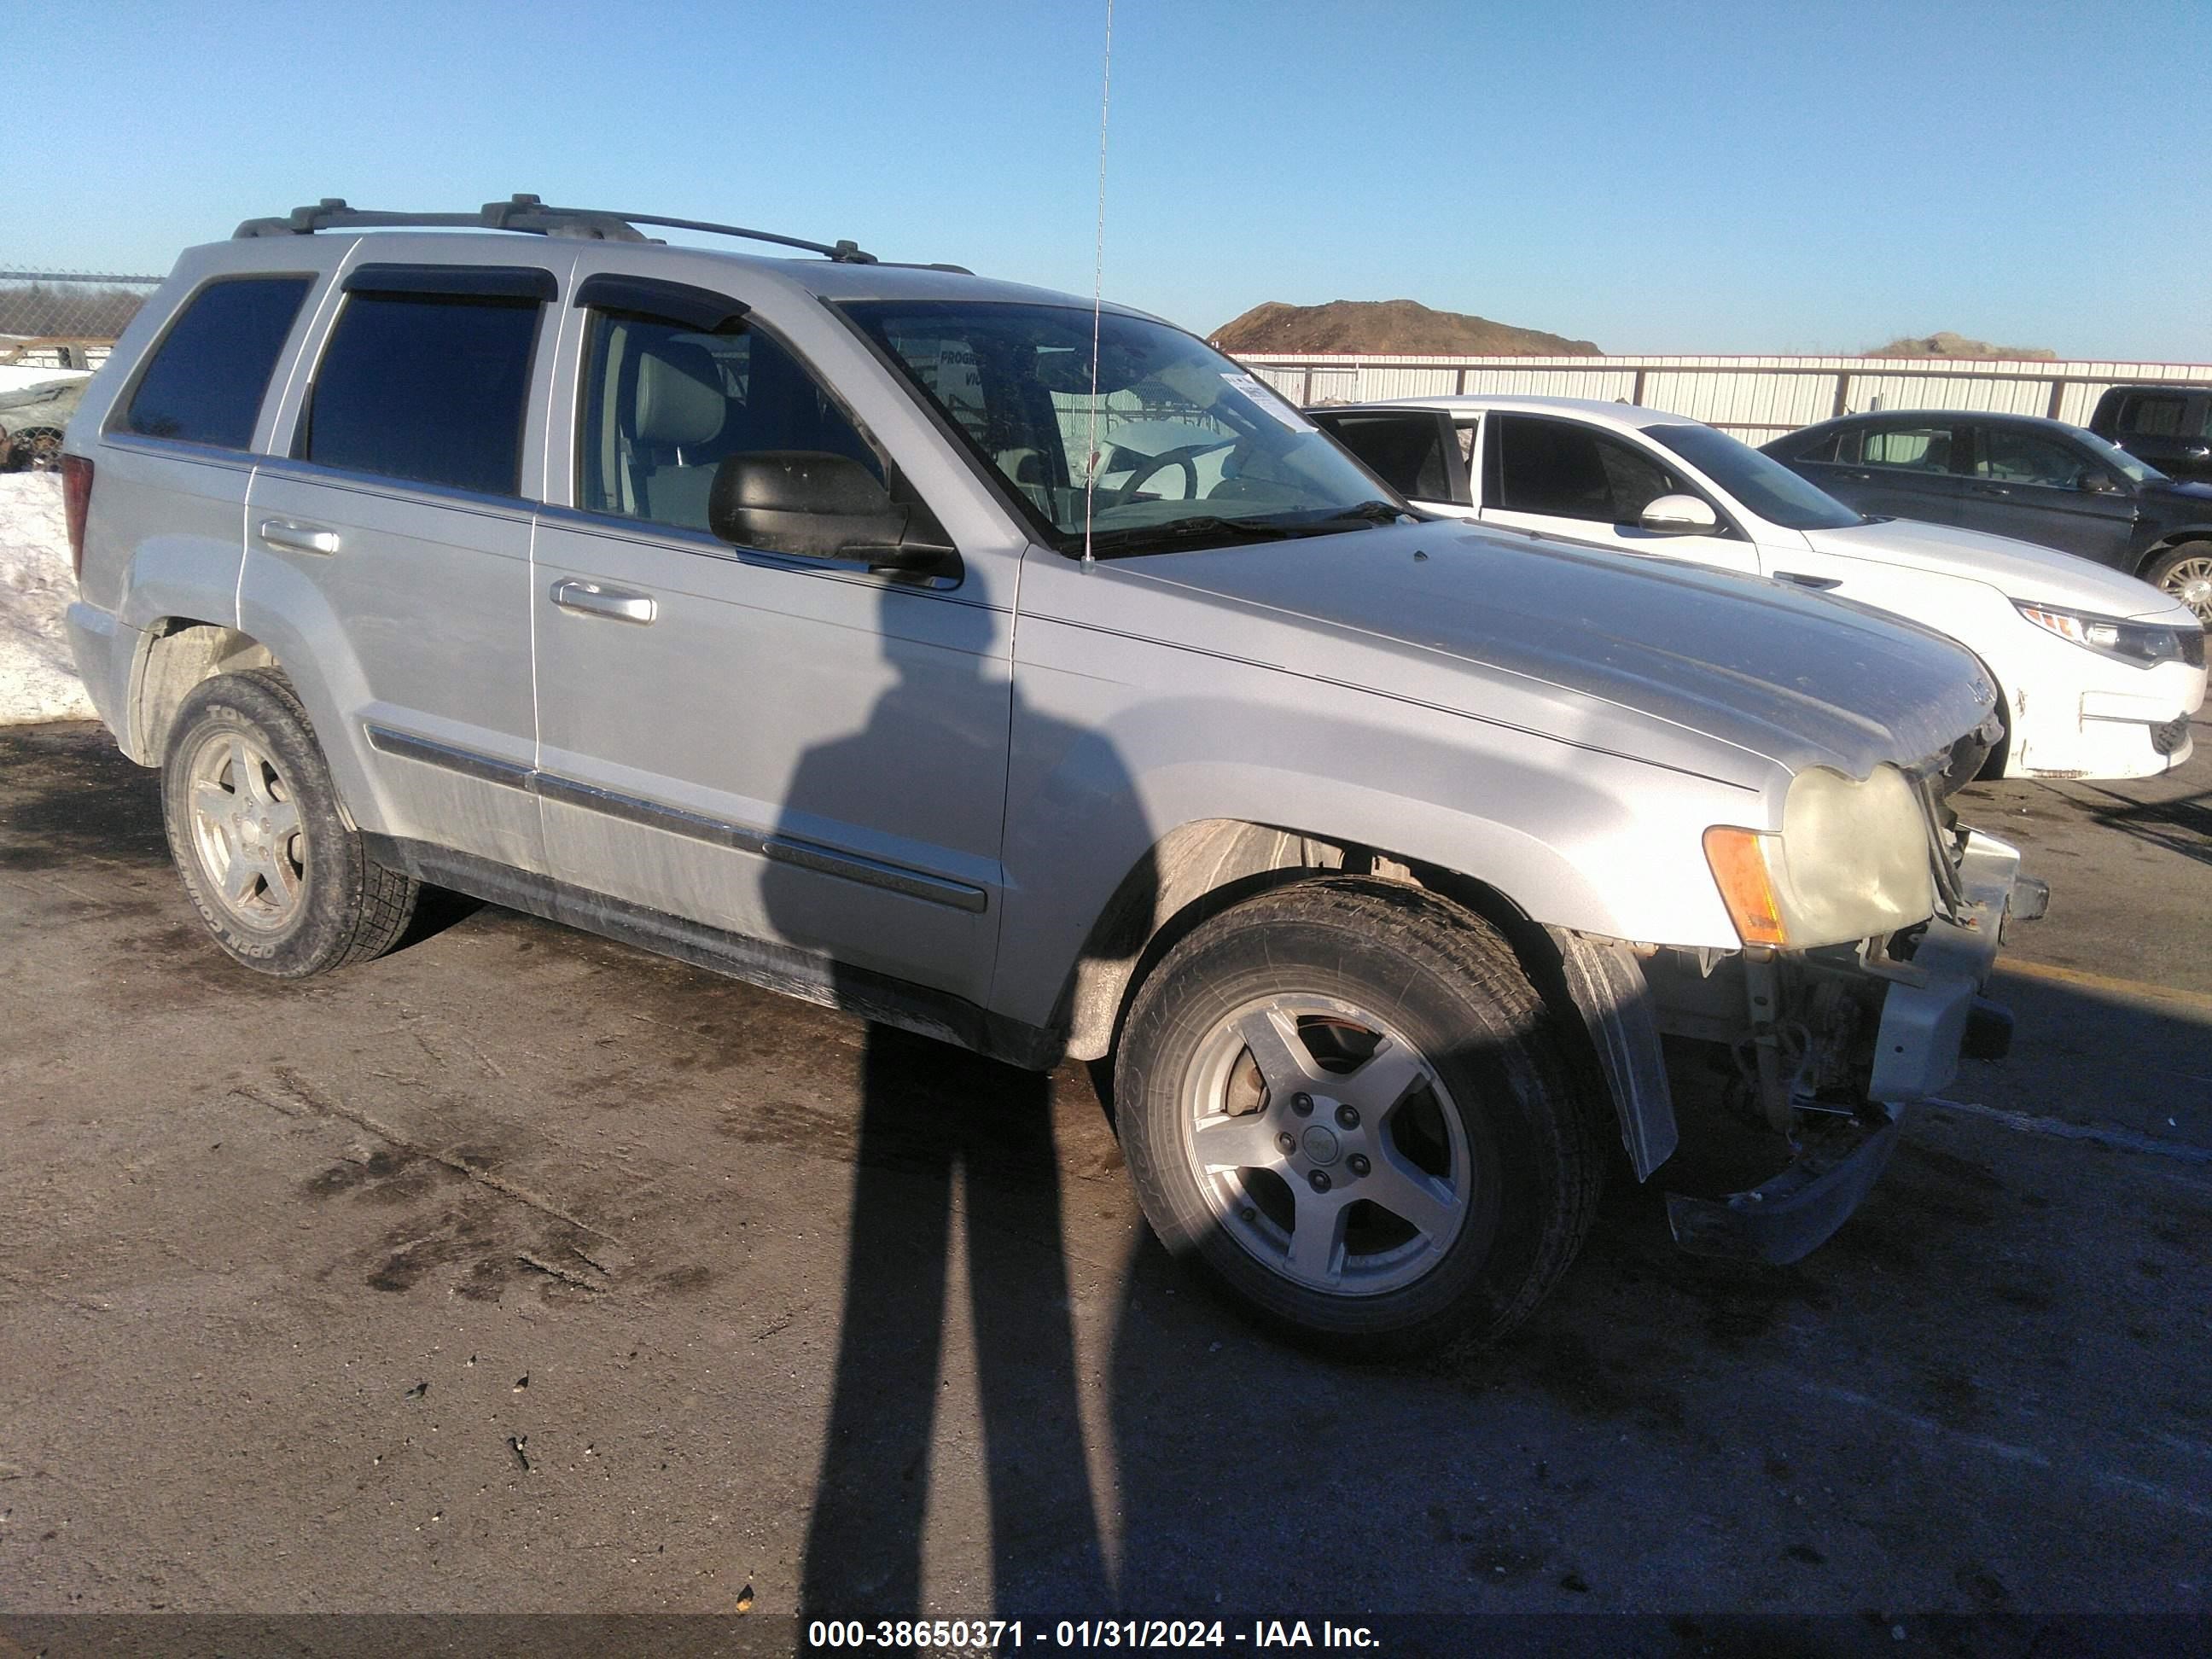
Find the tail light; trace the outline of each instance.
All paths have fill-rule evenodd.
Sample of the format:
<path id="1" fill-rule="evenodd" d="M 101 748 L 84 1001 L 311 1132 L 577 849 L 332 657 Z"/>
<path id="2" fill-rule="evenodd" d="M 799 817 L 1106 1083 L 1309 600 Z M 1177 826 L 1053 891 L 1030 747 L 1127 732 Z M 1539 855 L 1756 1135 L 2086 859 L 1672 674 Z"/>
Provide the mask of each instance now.
<path id="1" fill-rule="evenodd" d="M 64 453 L 61 465 L 65 524 L 74 573 L 81 582 L 88 515 L 94 472 L 94 463 L 88 458 Z"/>

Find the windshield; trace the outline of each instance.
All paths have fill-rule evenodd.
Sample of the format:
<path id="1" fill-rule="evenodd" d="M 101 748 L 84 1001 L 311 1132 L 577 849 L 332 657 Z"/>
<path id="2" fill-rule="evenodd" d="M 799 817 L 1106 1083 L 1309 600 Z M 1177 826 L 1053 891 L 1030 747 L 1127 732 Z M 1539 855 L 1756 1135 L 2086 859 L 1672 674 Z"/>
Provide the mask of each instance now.
<path id="1" fill-rule="evenodd" d="M 1046 539 L 1064 552 L 1082 550 L 1087 526 L 1099 556 L 1340 531 L 1395 520 L 1403 505 L 1286 401 L 1245 370 L 1189 335 L 1158 322 L 1109 313 L 1098 319 L 1097 398 L 1092 397 L 1093 315 L 1089 309 L 1015 303 L 866 301 L 842 307 L 1012 489 Z M 1086 480 L 1085 459 L 1096 448 L 1097 471 Z"/>
<path id="2" fill-rule="evenodd" d="M 1696 424 L 1660 424 L 1644 428 L 1646 434 L 1691 462 L 1749 511 L 1782 527 L 1802 531 L 1848 527 L 1863 523 L 1863 516 L 1770 457 L 1712 427 Z"/>
<path id="3" fill-rule="evenodd" d="M 2135 483 L 2166 480 L 2167 475 L 2110 442 L 2097 434 L 2069 424 L 2065 429 L 2094 454 L 2099 460 Z"/>

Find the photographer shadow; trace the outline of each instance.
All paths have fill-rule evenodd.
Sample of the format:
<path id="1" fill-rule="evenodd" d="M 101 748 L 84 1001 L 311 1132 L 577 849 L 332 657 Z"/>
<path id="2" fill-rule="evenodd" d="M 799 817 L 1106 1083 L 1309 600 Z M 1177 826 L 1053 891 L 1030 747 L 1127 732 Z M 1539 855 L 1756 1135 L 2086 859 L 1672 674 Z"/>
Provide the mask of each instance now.
<path id="1" fill-rule="evenodd" d="M 957 1269 L 966 1275 L 995 1604 L 1001 1614 L 1112 1605 L 1082 1423 L 1069 1275 L 1063 1240 L 1062 1159 L 1053 1118 L 1052 1079 L 882 1024 L 870 1024 L 861 1065 L 860 1121 L 833 1394 L 804 1556 L 799 1604 L 803 1616 L 910 1617 L 926 1607 L 922 1537 L 940 1461 L 954 1443 L 939 1415 L 950 1389 L 945 1352 Z M 785 794 L 786 828 L 795 836 L 855 799 L 855 779 L 887 795 L 886 757 L 927 757 L 974 738 L 945 720 L 949 674 L 1003 675 L 988 654 L 1001 619 L 978 608 L 949 604 L 918 628 L 908 606 L 937 604 L 925 594 L 887 586 L 880 638 L 898 679 L 877 699 L 863 729 L 804 754 Z M 1097 736 L 1042 717 L 1001 687 L 1020 753 L 1050 766 L 1073 757 L 1085 784 L 1078 810 L 1099 845 L 1147 845 L 1141 823 L 1113 822 L 1139 811 L 1125 772 Z M 769 919 L 784 938 L 805 945 L 814 930 L 811 875 L 772 865 L 764 882 Z M 880 988 L 859 969 L 837 970 L 839 1004 L 862 1013 L 882 1006 Z"/>

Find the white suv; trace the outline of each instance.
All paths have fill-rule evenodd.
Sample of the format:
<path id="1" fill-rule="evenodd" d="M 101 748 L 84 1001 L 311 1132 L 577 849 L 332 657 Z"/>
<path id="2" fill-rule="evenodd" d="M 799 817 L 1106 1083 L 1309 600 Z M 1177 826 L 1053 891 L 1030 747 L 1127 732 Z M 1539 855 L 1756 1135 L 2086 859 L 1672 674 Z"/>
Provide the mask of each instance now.
<path id="1" fill-rule="evenodd" d="M 1978 654 L 2002 690 L 2008 732 L 1984 775 L 2027 779 L 2125 778 L 2163 773 L 2191 758 L 2190 725 L 2207 689 L 2203 630 L 2188 608 L 2146 583 L 2081 558 L 1986 532 L 1861 515 L 1765 455 L 1705 423 L 1626 404 L 1541 397 L 1452 396 L 1315 410 L 1311 415 L 1393 487 L 1425 509 L 1492 525 L 1765 576 L 1892 611 L 1949 635 Z"/>

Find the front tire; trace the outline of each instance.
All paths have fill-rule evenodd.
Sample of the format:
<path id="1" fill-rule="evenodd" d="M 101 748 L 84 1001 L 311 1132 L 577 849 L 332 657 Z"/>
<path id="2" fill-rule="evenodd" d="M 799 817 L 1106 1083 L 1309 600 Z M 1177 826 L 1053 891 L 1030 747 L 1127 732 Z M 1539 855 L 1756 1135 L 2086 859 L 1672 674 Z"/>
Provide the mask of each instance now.
<path id="1" fill-rule="evenodd" d="M 168 842 L 188 895 L 218 945 L 239 963 L 278 978 L 301 978 L 380 955 L 406 933 L 420 890 L 413 878 L 374 862 L 340 810 L 337 792 L 304 708 L 287 680 L 274 670 L 255 670 L 208 678 L 187 695 L 171 726 L 162 770 L 163 811 Z"/>
<path id="2" fill-rule="evenodd" d="M 2187 606 L 2208 629 L 2212 629 L 2212 540 L 2194 540 L 2172 547 L 2147 566 L 2142 578 Z"/>
<path id="3" fill-rule="evenodd" d="M 1245 1304 L 1278 1328 L 1355 1357 L 1401 1353 L 1501 1336 L 1534 1309 L 1574 1259 L 1591 1222 L 1604 1176 L 1601 1139 L 1545 1007 L 1503 937 L 1469 911 L 1417 887 L 1334 877 L 1279 888 L 1210 918 L 1175 946 L 1146 980 L 1132 1006 L 1117 1062 L 1115 1092 L 1125 1152 L 1147 1219 L 1172 1252 L 1200 1261 Z"/>

